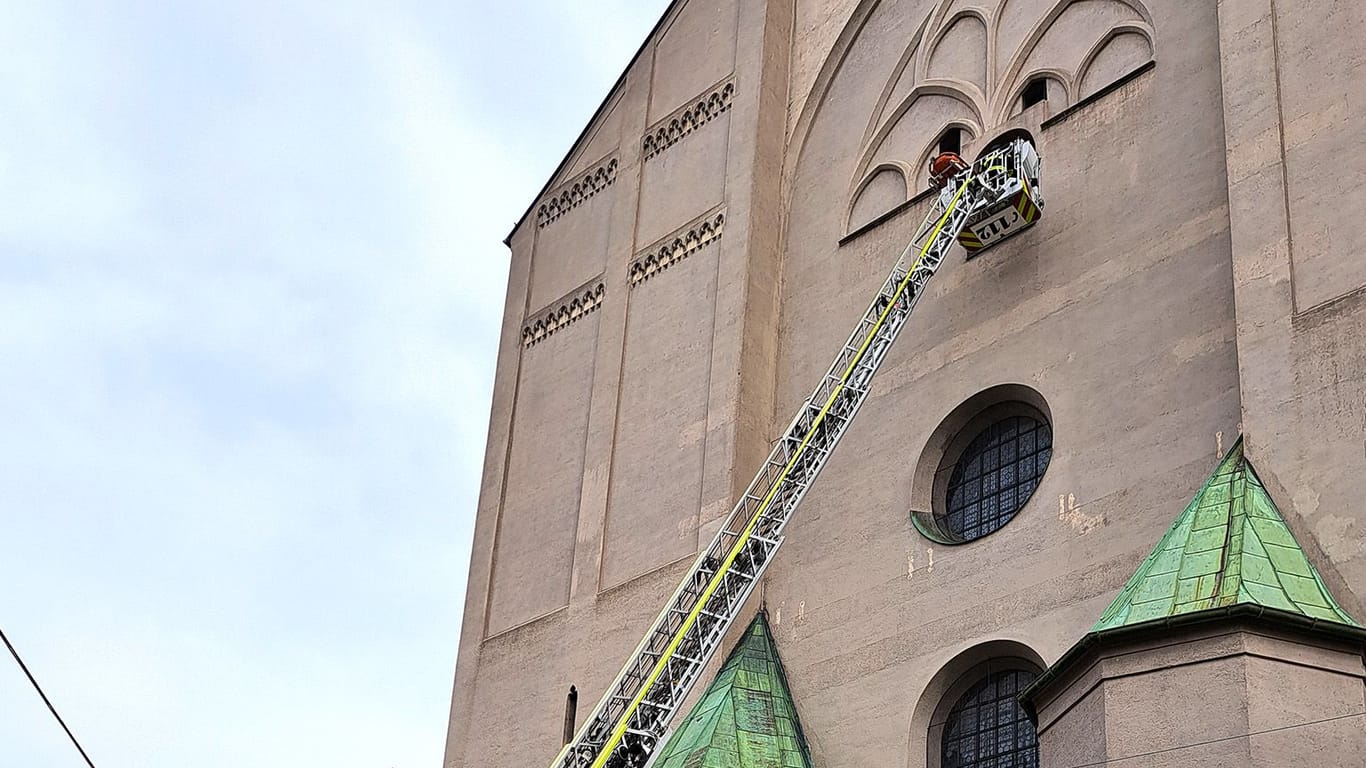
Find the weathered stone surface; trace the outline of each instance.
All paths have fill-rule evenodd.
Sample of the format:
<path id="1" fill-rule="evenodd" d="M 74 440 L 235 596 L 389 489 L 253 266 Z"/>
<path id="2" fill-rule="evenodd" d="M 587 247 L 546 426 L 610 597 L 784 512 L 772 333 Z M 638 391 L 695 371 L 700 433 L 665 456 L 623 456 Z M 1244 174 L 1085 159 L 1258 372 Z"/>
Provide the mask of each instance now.
<path id="1" fill-rule="evenodd" d="M 1291 625 L 1244 610 L 1226 618 L 1211 610 L 1205 618 L 1155 630 L 1113 631 L 1086 638 L 1092 645 L 1075 648 L 1024 696 L 1037 713 L 1042 765 L 1052 767 L 1117 763 L 1149 767 L 1194 766 L 1201 768 L 1309 765 L 1343 768 L 1359 765 L 1366 750 L 1366 732 L 1361 722 L 1366 715 L 1361 645 L 1366 634 L 1355 628 L 1339 635 Z"/>
<path id="2" fill-rule="evenodd" d="M 1345 612 L 1364 617 L 1366 458 L 1366 217 L 1366 161 L 1360 3 L 1332 0 L 678 0 L 549 187 L 551 195 L 612 159 L 614 180 L 538 227 L 537 200 L 510 237 L 512 263 L 445 764 L 489 768 L 547 763 L 558 745 L 567 686 L 577 685 L 584 718 L 687 567 L 682 560 L 708 539 L 838 347 L 923 214 L 924 200 L 850 234 L 923 190 L 925 161 L 947 127 L 961 128 L 969 155 L 1009 128 L 1029 131 L 1044 157 L 1045 212 L 1039 226 L 971 261 L 950 257 L 884 366 L 862 413 L 787 531 L 787 542 L 752 602 L 766 601 L 816 765 L 932 765 L 931 722 L 954 660 L 1008 643 L 1048 664 L 1083 637 L 1241 432 L 1268 496 Z M 1333 765 L 1331 759 L 1290 759 L 1299 732 L 1360 758 L 1350 734 L 1334 725 L 1247 736 L 1315 703 L 1265 691 L 1323 688 L 1345 703 L 1361 685 L 1341 676 L 1292 678 L 1302 651 L 1284 644 L 1201 666 L 1200 686 L 1242 688 L 1242 705 L 1167 724 L 1163 690 L 1187 704 L 1196 697 L 1175 671 L 1078 699 L 1077 719 L 1056 723 L 1044 764 L 1066 768 L 1135 748 L 1165 722 L 1181 740 L 1228 736 L 1148 764 Z M 978 393 L 1005 384 L 1024 385 L 1045 400 L 1054 431 L 1054 457 L 1031 500 L 1002 531 L 950 548 L 922 538 L 909 521 L 915 470 L 947 416 Z M 605 289 L 600 307 L 529 349 L 519 343 L 524 322 L 599 274 Z M 721 211 L 725 233 L 634 283 L 631 264 L 663 239 Z M 1046 77 L 1047 100 L 1022 110 L 1021 92 L 1035 77 Z"/>

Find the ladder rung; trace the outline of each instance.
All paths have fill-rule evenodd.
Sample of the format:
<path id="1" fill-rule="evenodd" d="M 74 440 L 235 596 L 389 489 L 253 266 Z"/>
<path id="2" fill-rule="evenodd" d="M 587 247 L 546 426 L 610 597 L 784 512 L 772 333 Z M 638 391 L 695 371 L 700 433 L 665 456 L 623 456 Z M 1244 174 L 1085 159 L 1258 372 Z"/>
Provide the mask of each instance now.
<path id="1" fill-rule="evenodd" d="M 728 617 L 726 615 L 717 613 L 704 609 L 699 613 L 714 620 L 723 621 Z"/>

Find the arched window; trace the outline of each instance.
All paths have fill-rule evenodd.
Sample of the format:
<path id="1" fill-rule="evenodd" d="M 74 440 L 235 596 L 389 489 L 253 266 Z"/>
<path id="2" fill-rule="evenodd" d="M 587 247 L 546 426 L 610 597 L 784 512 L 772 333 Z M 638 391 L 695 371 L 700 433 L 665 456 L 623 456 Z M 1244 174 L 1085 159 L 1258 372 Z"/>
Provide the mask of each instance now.
<path id="1" fill-rule="evenodd" d="M 957 700 L 950 711 L 941 736 L 941 768 L 1039 768 L 1037 733 L 1033 724 L 1015 698 L 1037 678 L 1033 671 L 1018 668 L 989 671 Z"/>

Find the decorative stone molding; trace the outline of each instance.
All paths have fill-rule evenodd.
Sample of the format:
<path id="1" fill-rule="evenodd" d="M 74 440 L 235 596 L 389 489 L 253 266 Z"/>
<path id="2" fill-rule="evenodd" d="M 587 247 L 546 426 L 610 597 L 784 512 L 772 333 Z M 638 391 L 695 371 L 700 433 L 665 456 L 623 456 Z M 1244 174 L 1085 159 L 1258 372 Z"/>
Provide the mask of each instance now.
<path id="1" fill-rule="evenodd" d="M 1154 19 L 1146 0 L 1036 0 L 976 0 L 965 7 L 962 0 L 934 0 L 918 32 L 906 39 L 908 46 L 884 83 L 851 182 L 849 197 L 853 201 L 883 165 L 901 164 L 910 169 L 908 195 L 926 187 L 926 166 L 947 129 L 965 130 L 974 151 L 1007 129 L 1041 124 L 1046 128 L 1054 118 L 1153 65 L 1157 45 Z M 1046 82 L 1044 105 L 1026 117 L 1021 97 L 1030 84 L 1042 79 Z M 833 61 L 853 60 L 853 47 L 830 54 Z"/>
<path id="2" fill-rule="evenodd" d="M 618 167 L 618 158 L 610 157 L 595 167 L 588 170 L 576 180 L 567 183 L 556 190 L 537 209 L 537 228 L 544 227 L 608 187 L 615 181 Z"/>
<path id="3" fill-rule="evenodd" d="M 699 249 L 721 238 L 725 219 L 725 211 L 714 209 L 649 249 L 630 263 L 628 274 L 630 284 L 634 286 L 681 261 Z"/>
<path id="4" fill-rule="evenodd" d="M 604 281 L 599 277 L 580 287 L 558 301 L 529 318 L 522 330 L 522 344 L 524 348 L 529 348 L 599 308 L 603 300 L 605 289 Z"/>
<path id="5" fill-rule="evenodd" d="M 726 111 L 732 106 L 735 89 L 734 79 L 728 79 L 692 100 L 689 104 L 659 121 L 646 132 L 642 146 L 644 159 L 648 160 L 661 153 L 687 135 Z"/>

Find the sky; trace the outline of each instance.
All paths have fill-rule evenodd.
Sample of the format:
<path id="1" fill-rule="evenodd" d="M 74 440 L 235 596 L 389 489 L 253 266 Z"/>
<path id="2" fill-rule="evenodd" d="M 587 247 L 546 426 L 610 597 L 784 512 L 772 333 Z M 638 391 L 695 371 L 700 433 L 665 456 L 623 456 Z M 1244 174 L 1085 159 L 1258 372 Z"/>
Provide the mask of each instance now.
<path id="1" fill-rule="evenodd" d="M 99 767 L 406 768 L 441 764 L 508 262 L 502 240 L 549 176 L 666 5 L 665 0 L 536 0 L 514 4 L 444 0 L 229 2 L 13 0 L 0 4 L 0 624 Z M 0 767 L 78 767 L 82 761 L 11 659 L 0 654 Z"/>

